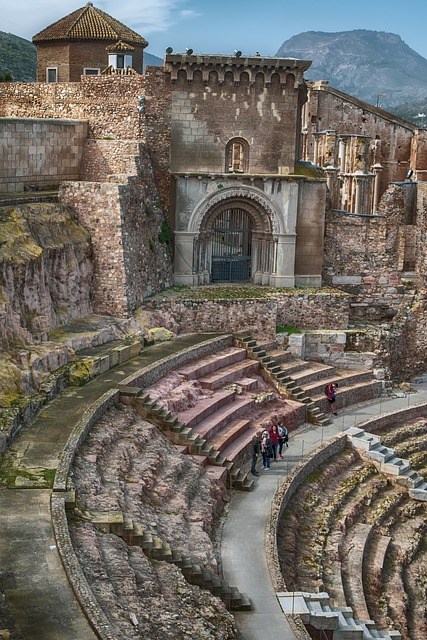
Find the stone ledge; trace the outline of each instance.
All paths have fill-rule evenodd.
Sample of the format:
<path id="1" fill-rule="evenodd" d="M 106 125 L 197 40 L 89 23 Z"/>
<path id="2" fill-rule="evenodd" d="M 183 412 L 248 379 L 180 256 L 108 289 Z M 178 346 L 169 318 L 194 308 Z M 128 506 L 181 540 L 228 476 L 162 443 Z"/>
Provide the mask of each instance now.
<path id="1" fill-rule="evenodd" d="M 108 619 L 98 603 L 88 583 L 76 556 L 74 551 L 69 533 L 66 512 L 66 500 L 64 494 L 53 493 L 51 497 L 51 517 L 54 534 L 61 561 L 69 582 L 79 604 L 92 629 L 100 640 L 116 640 L 120 637 L 120 633 Z"/>

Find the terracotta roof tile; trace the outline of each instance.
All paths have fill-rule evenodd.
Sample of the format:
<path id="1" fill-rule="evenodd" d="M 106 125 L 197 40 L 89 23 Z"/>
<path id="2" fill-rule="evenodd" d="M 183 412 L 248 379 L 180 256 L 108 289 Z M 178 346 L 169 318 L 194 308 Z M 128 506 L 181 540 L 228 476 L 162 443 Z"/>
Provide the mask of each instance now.
<path id="1" fill-rule="evenodd" d="M 32 41 L 35 43 L 47 41 L 62 40 L 122 40 L 128 43 L 140 45 L 145 47 L 149 44 L 144 38 L 112 17 L 95 7 L 89 2 L 83 7 L 75 11 L 44 29 L 33 37 Z"/>
<path id="2" fill-rule="evenodd" d="M 126 51 L 134 51 L 134 47 L 131 46 L 124 42 L 120 40 L 116 43 L 108 46 L 107 45 L 106 50 L 111 52 Z"/>

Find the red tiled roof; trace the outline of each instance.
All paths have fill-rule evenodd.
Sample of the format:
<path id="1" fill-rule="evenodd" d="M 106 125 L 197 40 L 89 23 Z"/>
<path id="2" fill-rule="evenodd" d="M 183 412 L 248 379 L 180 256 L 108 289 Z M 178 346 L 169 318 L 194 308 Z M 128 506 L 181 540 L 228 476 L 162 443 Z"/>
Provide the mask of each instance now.
<path id="1" fill-rule="evenodd" d="M 126 42 L 146 47 L 148 43 L 144 38 L 109 15 L 93 6 L 92 2 L 88 2 L 85 6 L 75 11 L 44 29 L 33 37 L 33 43 L 48 41 L 63 40 L 122 40 Z"/>
<path id="2" fill-rule="evenodd" d="M 134 51 L 134 47 L 131 46 L 124 42 L 120 40 L 116 43 L 113 44 L 106 47 L 106 50 L 111 52 L 128 51 Z"/>

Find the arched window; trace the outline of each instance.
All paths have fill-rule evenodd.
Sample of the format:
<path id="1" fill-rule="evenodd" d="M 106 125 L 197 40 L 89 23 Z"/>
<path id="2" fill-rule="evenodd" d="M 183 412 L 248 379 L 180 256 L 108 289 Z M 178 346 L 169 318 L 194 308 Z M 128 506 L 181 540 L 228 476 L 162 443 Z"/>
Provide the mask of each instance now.
<path id="1" fill-rule="evenodd" d="M 244 138 L 233 138 L 228 143 L 226 149 L 226 164 L 225 168 L 226 172 L 249 173 L 249 144 Z"/>

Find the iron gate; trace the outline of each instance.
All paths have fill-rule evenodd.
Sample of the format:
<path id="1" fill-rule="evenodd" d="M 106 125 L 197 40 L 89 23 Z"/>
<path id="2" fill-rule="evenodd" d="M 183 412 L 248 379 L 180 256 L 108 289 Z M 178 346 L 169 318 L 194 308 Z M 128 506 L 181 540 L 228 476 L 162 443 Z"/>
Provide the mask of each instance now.
<path id="1" fill-rule="evenodd" d="M 233 208 L 223 211 L 214 219 L 212 227 L 212 282 L 242 282 L 249 281 L 251 276 L 251 264 L 252 222 L 248 213 L 242 209 Z"/>

